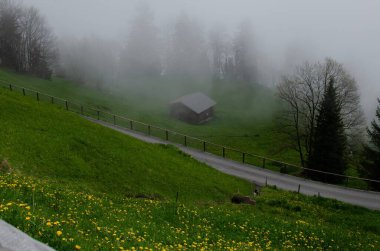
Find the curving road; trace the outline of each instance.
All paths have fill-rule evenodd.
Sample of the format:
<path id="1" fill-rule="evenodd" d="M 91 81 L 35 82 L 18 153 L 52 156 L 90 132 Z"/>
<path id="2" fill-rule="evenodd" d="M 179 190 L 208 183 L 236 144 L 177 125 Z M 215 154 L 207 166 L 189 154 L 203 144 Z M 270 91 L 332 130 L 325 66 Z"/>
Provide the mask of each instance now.
<path id="1" fill-rule="evenodd" d="M 275 185 L 279 188 L 290 191 L 298 191 L 299 188 L 301 193 L 307 195 L 319 195 L 326 198 L 330 198 L 375 210 L 380 210 L 380 193 L 376 192 L 366 191 L 348 188 L 322 183 L 280 173 L 254 166 L 240 163 L 207 153 L 192 149 L 181 145 L 173 144 L 183 151 L 199 161 L 204 163 L 224 173 L 238 177 L 262 186 L 266 184 L 271 185 Z M 172 143 L 145 135 L 101 121 L 86 117 L 86 119 L 131 136 L 149 143 L 172 144 Z"/>

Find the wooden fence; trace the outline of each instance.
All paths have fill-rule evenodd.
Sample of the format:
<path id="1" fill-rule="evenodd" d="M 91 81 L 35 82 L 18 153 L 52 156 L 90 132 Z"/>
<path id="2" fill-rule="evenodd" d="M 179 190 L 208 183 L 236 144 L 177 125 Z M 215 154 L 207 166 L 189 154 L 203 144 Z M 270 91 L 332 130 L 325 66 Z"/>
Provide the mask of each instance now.
<path id="1" fill-rule="evenodd" d="M 254 154 L 207 141 L 194 137 L 170 130 L 159 127 L 114 114 L 95 108 L 83 105 L 27 88 L 7 83 L 0 81 L 0 86 L 23 94 L 25 96 L 34 96 L 38 102 L 46 102 L 63 107 L 66 110 L 88 117 L 99 120 L 127 129 L 134 131 L 163 140 L 213 154 L 224 158 L 250 165 L 269 169 L 281 172 L 287 174 L 293 174 L 300 175 L 303 170 L 340 177 L 345 180 L 343 185 L 361 189 L 369 189 L 368 182 L 380 183 L 380 181 L 350 176 L 310 169 Z"/>

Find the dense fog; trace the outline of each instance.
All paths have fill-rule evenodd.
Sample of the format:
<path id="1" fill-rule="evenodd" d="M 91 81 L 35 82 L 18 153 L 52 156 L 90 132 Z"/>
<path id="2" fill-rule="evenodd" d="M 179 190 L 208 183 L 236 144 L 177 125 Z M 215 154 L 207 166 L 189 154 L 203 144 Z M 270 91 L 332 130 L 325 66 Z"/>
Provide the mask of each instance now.
<path id="1" fill-rule="evenodd" d="M 60 45 L 60 57 L 66 64 L 66 69 L 74 77 L 79 67 L 84 67 L 83 71 L 88 72 L 88 76 L 80 76 L 80 81 L 99 81 L 111 83 L 121 78 L 124 73 L 160 75 L 172 72 L 183 75 L 206 75 L 211 72 L 228 76 L 229 53 L 237 48 L 250 48 L 242 53 L 240 59 L 235 56 L 234 63 L 241 61 L 246 65 L 252 65 L 249 71 L 241 70 L 237 73 L 239 78 L 249 79 L 264 85 L 275 86 L 282 75 L 293 71 L 295 66 L 307 60 L 312 62 L 330 57 L 341 63 L 355 78 L 360 88 L 361 101 L 368 120 L 373 118 L 376 102 L 376 97 L 380 97 L 380 24 L 380 2 L 376 0 L 330 0 L 313 1 L 293 0 L 286 1 L 220 0 L 191 1 L 187 0 L 134 1 L 130 0 L 68 0 L 62 1 L 40 0 L 26 0 L 24 4 L 36 6 L 47 20 L 56 35 Z M 121 70 L 117 61 L 124 58 L 131 66 Z M 142 47 L 147 49 L 144 55 L 155 62 L 140 57 L 139 51 Z M 205 57 L 212 58 L 215 67 L 209 67 Z M 222 68 L 215 66 L 219 59 L 225 64 Z M 209 51 L 210 44 L 214 51 L 219 51 L 219 57 Z M 78 67 L 67 67 L 75 62 Z M 82 62 L 78 62 L 76 58 L 79 54 Z M 144 65 L 144 70 L 140 71 L 139 65 Z M 99 78 L 92 75 L 95 71 Z M 145 41 L 143 46 L 139 41 Z M 84 64 L 92 61 L 91 65 Z"/>

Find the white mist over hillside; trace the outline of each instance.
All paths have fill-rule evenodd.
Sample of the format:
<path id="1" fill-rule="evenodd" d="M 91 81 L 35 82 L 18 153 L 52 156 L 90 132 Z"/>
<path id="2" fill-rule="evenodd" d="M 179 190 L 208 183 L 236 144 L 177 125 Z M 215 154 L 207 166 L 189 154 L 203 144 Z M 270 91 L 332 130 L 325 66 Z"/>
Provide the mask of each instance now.
<path id="1" fill-rule="evenodd" d="M 317 1 L 291 0 L 287 1 L 225 0 L 165 0 L 155 1 L 144 1 L 150 6 L 154 13 L 156 25 L 164 32 L 175 18 L 180 14 L 184 12 L 200 24 L 204 33 L 207 34 L 211 28 L 217 24 L 225 27 L 229 34 L 236 34 L 236 26 L 244 20 L 250 20 L 253 26 L 257 51 L 260 51 L 260 65 L 259 69 L 265 77 L 267 85 L 273 85 L 277 82 L 280 75 L 292 71 L 294 66 L 306 60 L 322 60 L 326 57 L 331 57 L 342 63 L 356 79 L 360 88 L 363 106 L 368 120 L 373 118 L 377 99 L 380 95 L 380 1 L 376 0 L 323 0 Z M 141 1 L 135 0 L 68 0 L 62 1 L 40 0 L 25 0 L 23 3 L 36 6 L 48 20 L 58 37 L 73 36 L 77 38 L 94 35 L 104 38 L 122 42 L 126 40 L 130 23 L 133 19 L 136 7 Z"/>

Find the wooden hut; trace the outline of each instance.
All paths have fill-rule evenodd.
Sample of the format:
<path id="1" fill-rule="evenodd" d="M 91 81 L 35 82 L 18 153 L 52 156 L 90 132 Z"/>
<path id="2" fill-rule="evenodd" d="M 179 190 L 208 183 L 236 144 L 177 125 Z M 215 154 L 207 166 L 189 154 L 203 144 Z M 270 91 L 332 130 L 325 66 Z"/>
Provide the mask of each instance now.
<path id="1" fill-rule="evenodd" d="M 199 92 L 183 96 L 174 101 L 170 103 L 170 115 L 176 118 L 192 124 L 199 124 L 204 123 L 212 119 L 214 112 L 214 107 L 217 103 L 204 94 Z"/>

